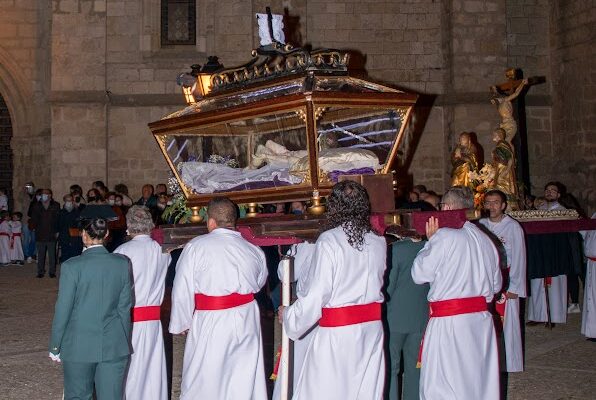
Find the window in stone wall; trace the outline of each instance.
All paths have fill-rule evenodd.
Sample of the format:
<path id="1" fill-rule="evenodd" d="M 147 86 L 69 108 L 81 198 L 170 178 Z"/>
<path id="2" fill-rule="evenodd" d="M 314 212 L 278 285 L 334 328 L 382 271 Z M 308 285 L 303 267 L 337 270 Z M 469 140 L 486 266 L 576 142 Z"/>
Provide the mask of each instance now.
<path id="1" fill-rule="evenodd" d="M 195 45 L 196 39 L 196 0 L 161 0 L 161 46 L 176 45 Z"/>

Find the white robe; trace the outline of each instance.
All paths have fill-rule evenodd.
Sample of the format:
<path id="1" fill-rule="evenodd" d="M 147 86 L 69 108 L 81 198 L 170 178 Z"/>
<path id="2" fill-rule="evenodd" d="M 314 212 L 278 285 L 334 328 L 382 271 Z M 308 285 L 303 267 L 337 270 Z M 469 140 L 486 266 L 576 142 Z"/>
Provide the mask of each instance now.
<path id="1" fill-rule="evenodd" d="M 596 261 L 588 259 L 586 273 L 584 291 L 584 299 L 582 317 L 581 333 L 589 338 L 596 338 Z M 596 256 L 596 230 L 580 232 L 584 238 L 584 250 L 585 256 L 595 258 Z M 596 219 L 596 213 L 593 213 L 592 219 Z"/>
<path id="2" fill-rule="evenodd" d="M 550 313 L 552 323 L 566 323 L 567 317 L 567 275 L 560 275 L 551 278 L 551 284 L 548 289 Z M 548 322 L 548 318 L 544 278 L 535 278 L 530 280 L 530 289 L 531 295 L 528 304 L 528 321 L 541 322 Z M 546 203 L 539 209 L 546 210 L 563 210 L 566 208 L 557 202 Z"/>
<path id="3" fill-rule="evenodd" d="M 10 227 L 8 221 L 1 221 L 0 224 L 0 264 L 5 264 L 10 263 L 11 259 L 10 258 Z"/>
<path id="4" fill-rule="evenodd" d="M 208 234 L 194 238 L 184 247 L 177 264 L 172 297 L 172 309 L 169 331 L 178 334 L 188 330 L 184 355 L 180 400 L 208 399 L 267 400 L 259 308 L 255 301 L 237 307 L 221 310 L 195 310 L 195 292 L 211 296 L 222 296 L 234 293 L 245 294 L 258 292 L 266 282 L 267 272 L 265 257 L 262 250 L 243 239 L 239 232 L 228 229 L 218 228 Z"/>
<path id="5" fill-rule="evenodd" d="M 132 346 L 133 350 L 125 383 L 125 400 L 168 400 L 167 375 L 165 353 L 161 320 L 136 322 L 133 324 L 132 337 Z M 155 306 L 161 306 L 163 300 L 165 288 L 165 279 L 171 258 L 169 254 L 163 254 L 161 246 L 147 235 L 139 235 L 118 247 L 113 253 L 123 254 L 131 260 L 133 276 L 134 307 Z"/>
<path id="6" fill-rule="evenodd" d="M 509 271 L 509 284 L 507 288 L 508 292 L 516 294 L 521 298 L 525 298 L 527 294 L 526 285 L 527 278 L 526 265 L 526 251 L 524 233 L 519 223 L 509 216 L 505 215 L 501 221 L 496 223 L 491 222 L 487 217 L 479 221 L 490 230 L 500 241 L 505 249 Z M 505 305 L 505 312 L 503 324 L 503 329 L 505 344 L 505 355 L 507 372 L 519 372 L 523 371 L 523 354 L 519 313 L 519 298 L 515 299 L 507 299 Z"/>
<path id="7" fill-rule="evenodd" d="M 322 233 L 317 241 L 310 269 L 305 280 L 306 286 L 301 296 L 284 311 L 283 320 L 286 331 L 292 340 L 298 340 L 318 322 L 322 314 L 322 309 L 383 302 L 382 289 L 387 250 L 384 238 L 371 233 L 366 234 L 363 250 L 359 251 L 349 245 L 346 234 L 340 226 Z M 320 327 L 313 333 L 295 389 L 293 400 L 311 400 L 315 399 L 338 400 L 376 400 L 382 398 L 385 370 L 383 343 L 383 329 L 381 321 L 371 321 L 365 323 L 336 327 Z"/>
<path id="8" fill-rule="evenodd" d="M 420 383 L 420 398 L 432 400 L 444 399 L 459 400 L 498 400 L 500 394 L 498 351 L 492 315 L 487 311 L 451 316 L 430 318 L 424 337 Z M 468 221 L 461 229 L 440 228 L 430 239 L 416 257 L 411 272 L 414 282 L 419 284 L 430 283 L 428 298 L 429 302 L 480 296 L 485 297 L 488 304 L 503 286 L 497 250 L 486 234 Z"/>
<path id="9" fill-rule="evenodd" d="M 308 286 L 308 277 L 313 254 L 316 246 L 312 243 L 304 242 L 291 247 L 287 254 L 294 256 L 293 280 L 297 282 L 296 287 L 297 296 L 304 296 L 306 287 Z M 295 387 L 298 381 L 306 353 L 311 340 L 318 326 L 316 326 L 302 337 L 294 341 L 293 346 L 293 366 L 292 370 L 293 376 L 293 386 Z M 277 400 L 281 398 L 281 380 L 282 372 L 285 366 L 280 363 L 278 376 L 275 382 L 272 400 Z M 283 280 L 283 275 L 282 262 L 278 267 L 278 277 Z"/>
<path id="10" fill-rule="evenodd" d="M 11 221 L 9 224 L 11 232 L 11 235 L 13 242 L 12 248 L 10 250 L 10 261 L 24 261 L 24 255 L 22 245 L 22 237 L 19 235 L 22 235 L 22 225 L 20 221 Z"/>

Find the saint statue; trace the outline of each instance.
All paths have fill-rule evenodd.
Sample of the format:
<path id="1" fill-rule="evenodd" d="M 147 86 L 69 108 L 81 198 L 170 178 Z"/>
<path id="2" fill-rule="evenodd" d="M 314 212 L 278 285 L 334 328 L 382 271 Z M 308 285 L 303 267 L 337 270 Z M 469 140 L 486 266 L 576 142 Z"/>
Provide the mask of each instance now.
<path id="1" fill-rule="evenodd" d="M 524 88 L 528 83 L 528 79 L 524 79 L 511 95 L 500 97 L 498 95 L 497 86 L 490 87 L 494 94 L 494 98 L 490 101 L 497 106 L 501 119 L 500 128 L 504 130 L 505 134 L 505 140 L 512 146 L 512 141 L 517 132 L 518 127 L 513 115 L 513 110 L 512 101 L 516 99 Z"/>
<path id="2" fill-rule="evenodd" d="M 495 143 L 495 147 L 492 153 L 492 161 L 494 172 L 494 179 L 492 183 L 492 187 L 500 190 L 506 194 L 508 198 L 509 207 L 513 209 L 517 209 L 517 188 L 515 172 L 515 158 L 513 148 L 510 143 L 506 140 L 506 130 L 500 127 L 494 130 L 492 139 Z"/>
<path id="3" fill-rule="evenodd" d="M 459 142 L 452 154 L 451 160 L 453 168 L 451 173 L 452 181 L 452 186 L 466 186 L 474 189 L 470 175 L 469 177 L 471 171 L 475 172 L 478 170 L 477 149 L 473 142 L 470 133 L 466 132 L 462 132 L 459 137 Z"/>

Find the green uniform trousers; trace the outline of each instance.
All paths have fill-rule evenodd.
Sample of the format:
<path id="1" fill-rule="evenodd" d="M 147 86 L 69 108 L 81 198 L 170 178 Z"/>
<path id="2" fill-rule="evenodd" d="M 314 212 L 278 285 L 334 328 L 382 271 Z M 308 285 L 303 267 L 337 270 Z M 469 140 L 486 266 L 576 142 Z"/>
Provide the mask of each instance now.
<path id="1" fill-rule="evenodd" d="M 420 345 L 424 333 L 407 333 L 389 332 L 390 369 L 391 369 L 389 392 L 388 400 L 397 400 L 400 389 L 398 379 L 398 375 L 400 371 L 400 364 L 403 351 L 403 364 L 404 368 L 402 378 L 402 382 L 403 390 L 401 400 L 419 400 L 419 389 L 420 369 L 416 368 Z"/>
<path id="2" fill-rule="evenodd" d="M 92 400 L 94 385 L 96 390 L 97 400 L 121 400 L 123 396 L 123 384 L 129 360 L 129 355 L 115 360 L 94 363 L 63 361 L 64 381 L 64 400 Z"/>

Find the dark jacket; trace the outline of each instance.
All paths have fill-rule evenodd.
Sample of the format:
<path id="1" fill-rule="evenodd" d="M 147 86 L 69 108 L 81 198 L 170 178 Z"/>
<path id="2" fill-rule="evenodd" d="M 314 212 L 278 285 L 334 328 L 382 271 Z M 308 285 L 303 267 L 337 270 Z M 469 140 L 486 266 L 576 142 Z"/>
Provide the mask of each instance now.
<path id="1" fill-rule="evenodd" d="M 418 285 L 414 283 L 411 274 L 411 268 L 418 253 L 425 245 L 426 241 L 414 242 L 408 238 L 391 244 L 391 261 L 388 282 L 386 291 L 387 295 L 387 317 L 388 327 L 391 332 L 406 333 L 423 333 L 428 320 L 429 310 L 427 297 L 429 289 L 429 284 Z"/>
<path id="2" fill-rule="evenodd" d="M 99 362 L 113 360 L 131 354 L 130 339 L 132 326 L 131 319 L 132 295 L 129 260 L 125 256 L 109 253 L 102 245 L 85 250 L 81 256 L 72 258 L 62 264 L 58 297 L 55 308 L 49 350 L 55 354 L 61 354 L 61 360 L 79 362 Z"/>
<path id="3" fill-rule="evenodd" d="M 32 206 L 31 215 L 31 221 L 36 233 L 36 241 L 43 242 L 56 241 L 56 233 L 58 233 L 58 217 L 60 210 L 60 206 L 55 200 L 50 200 L 47 210 L 44 206 L 42 202 L 37 202 Z"/>

